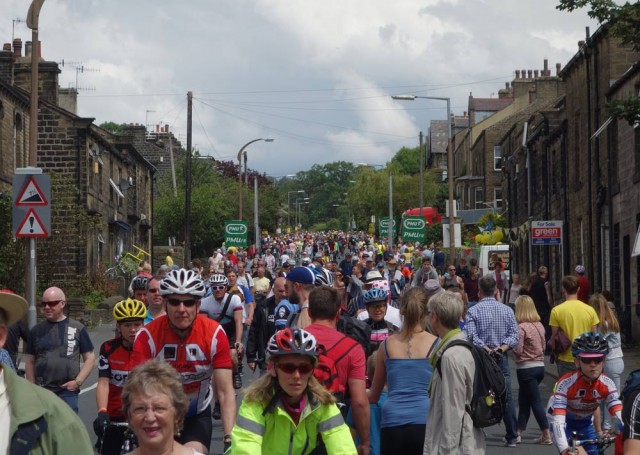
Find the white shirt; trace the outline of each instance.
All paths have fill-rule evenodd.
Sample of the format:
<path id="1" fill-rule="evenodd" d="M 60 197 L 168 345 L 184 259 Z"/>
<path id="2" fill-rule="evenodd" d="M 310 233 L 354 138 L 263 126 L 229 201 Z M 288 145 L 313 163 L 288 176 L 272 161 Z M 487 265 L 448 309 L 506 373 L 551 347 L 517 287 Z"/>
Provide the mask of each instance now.
<path id="1" fill-rule="evenodd" d="M 11 416 L 11 404 L 6 389 L 6 385 L 3 371 L 0 367 L 0 454 L 7 454 L 9 447 L 9 436 Z"/>
<path id="2" fill-rule="evenodd" d="M 402 319 L 400 315 L 399 309 L 396 308 L 390 305 L 387 305 L 387 311 L 384 319 L 388 322 L 392 323 L 392 324 L 401 329 L 403 324 Z M 369 318 L 368 312 L 366 310 L 358 314 L 357 318 L 360 320 L 365 320 Z"/>

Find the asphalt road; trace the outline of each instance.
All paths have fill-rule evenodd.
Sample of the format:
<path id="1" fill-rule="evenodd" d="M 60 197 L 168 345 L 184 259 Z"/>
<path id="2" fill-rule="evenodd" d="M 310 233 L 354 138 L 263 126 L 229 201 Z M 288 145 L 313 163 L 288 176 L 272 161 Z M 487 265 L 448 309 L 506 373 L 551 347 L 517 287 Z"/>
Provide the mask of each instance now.
<path id="1" fill-rule="evenodd" d="M 515 454 L 534 455 L 557 454 L 557 450 L 552 446 L 544 446 L 533 444 L 533 440 L 542 435 L 532 414 L 527 431 L 523 434 L 522 443 L 515 448 L 504 447 L 503 438 L 505 433 L 503 424 L 486 429 L 487 455 Z M 97 368 L 96 367 L 84 385 L 80 397 L 80 416 L 87 427 L 93 441 L 96 439 L 93 430 L 92 423 L 97 414 L 95 399 L 95 391 L 97 380 Z M 91 329 L 89 332 L 97 353 L 101 344 L 114 336 L 115 323 Z M 214 421 L 211 449 L 210 454 L 221 454 L 223 450 L 222 438 L 223 434 L 222 426 L 220 421 Z M 552 391 L 555 379 L 547 374 L 540 387 L 543 403 L 546 403 Z M 512 387 L 517 406 L 518 387 L 514 365 L 511 360 L 512 372 Z M 245 367 L 244 386 L 258 376 Z M 605 453 L 610 455 L 614 453 L 612 446 Z"/>

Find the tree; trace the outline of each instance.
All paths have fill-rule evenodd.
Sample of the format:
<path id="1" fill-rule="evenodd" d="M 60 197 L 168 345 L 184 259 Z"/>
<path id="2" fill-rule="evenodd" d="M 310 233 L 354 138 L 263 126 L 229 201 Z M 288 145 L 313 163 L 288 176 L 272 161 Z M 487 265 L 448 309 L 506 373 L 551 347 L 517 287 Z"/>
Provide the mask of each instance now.
<path id="1" fill-rule="evenodd" d="M 118 124 L 114 122 L 110 121 L 106 122 L 101 123 L 99 127 L 108 131 L 115 135 L 123 135 L 124 133 L 124 125 L 122 124 Z"/>
<path id="2" fill-rule="evenodd" d="M 612 0 L 560 0 L 557 9 L 571 12 L 583 8 L 588 8 L 588 15 L 602 24 L 607 23 L 611 35 L 620 39 L 623 45 L 627 45 L 640 52 L 640 3 L 626 3 L 619 5 Z M 640 98 L 636 95 L 632 95 L 626 100 L 616 100 L 607 104 L 607 113 L 614 118 L 623 118 L 633 125 L 640 121 Z"/>
<path id="3" fill-rule="evenodd" d="M 412 148 L 402 147 L 394 156 L 388 165 L 393 168 L 394 174 L 399 173 L 407 175 L 411 175 L 418 174 L 420 170 L 420 154 L 419 147 Z"/>

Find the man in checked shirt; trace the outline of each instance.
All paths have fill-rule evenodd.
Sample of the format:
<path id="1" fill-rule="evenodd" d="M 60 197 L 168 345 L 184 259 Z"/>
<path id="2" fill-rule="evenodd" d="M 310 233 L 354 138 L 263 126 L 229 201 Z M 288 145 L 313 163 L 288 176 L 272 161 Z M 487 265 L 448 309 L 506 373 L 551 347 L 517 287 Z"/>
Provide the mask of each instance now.
<path id="1" fill-rule="evenodd" d="M 513 311 L 506 305 L 498 301 L 494 298 L 496 287 L 496 282 L 492 276 L 484 276 L 479 281 L 479 302 L 468 310 L 465 320 L 464 331 L 469 341 L 490 353 L 503 372 L 507 391 L 507 406 L 504 420 L 506 432 L 505 445 L 509 447 L 515 447 L 520 438 L 516 433 L 516 417 L 511 388 L 511 379 L 507 351 L 515 347 L 519 338 L 517 323 Z"/>

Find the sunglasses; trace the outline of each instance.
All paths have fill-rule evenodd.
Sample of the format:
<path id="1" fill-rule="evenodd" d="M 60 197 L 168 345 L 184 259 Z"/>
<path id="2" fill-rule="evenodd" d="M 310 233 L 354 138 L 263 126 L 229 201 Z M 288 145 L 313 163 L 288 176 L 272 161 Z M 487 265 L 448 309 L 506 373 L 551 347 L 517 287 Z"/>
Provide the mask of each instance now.
<path id="1" fill-rule="evenodd" d="M 185 307 L 192 307 L 196 305 L 198 301 L 194 299 L 185 300 L 175 299 L 167 299 L 167 303 L 172 306 L 177 307 L 181 304 L 184 304 Z"/>
<path id="2" fill-rule="evenodd" d="M 152 293 L 158 293 L 159 291 L 159 289 L 157 288 L 149 288 L 147 291 L 147 292 Z"/>
<path id="3" fill-rule="evenodd" d="M 278 369 L 288 374 L 293 374 L 296 370 L 302 375 L 309 374 L 315 367 L 310 363 L 295 364 L 293 363 L 277 363 L 276 365 Z"/>
<path id="4" fill-rule="evenodd" d="M 226 290 L 228 288 L 224 285 L 220 285 L 218 286 L 211 286 L 211 289 L 214 291 Z"/>
<path id="5" fill-rule="evenodd" d="M 379 310 L 384 309 L 388 306 L 387 305 L 386 303 L 378 303 L 376 304 L 370 304 L 366 305 L 366 308 L 368 309 L 375 310 Z"/>
<path id="6" fill-rule="evenodd" d="M 593 357 L 589 358 L 579 357 L 579 358 L 582 363 L 589 364 L 599 364 L 603 362 L 604 360 L 604 356 L 600 357 Z"/>
<path id="7" fill-rule="evenodd" d="M 41 302 L 41 304 L 43 307 L 47 307 L 51 308 L 56 306 L 62 302 L 62 300 L 57 300 L 59 301 L 45 301 Z"/>

